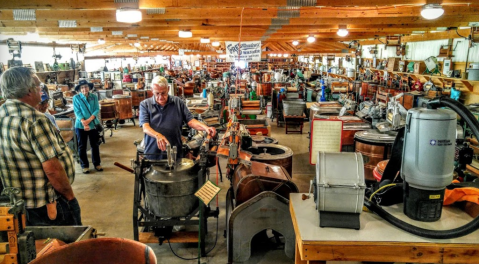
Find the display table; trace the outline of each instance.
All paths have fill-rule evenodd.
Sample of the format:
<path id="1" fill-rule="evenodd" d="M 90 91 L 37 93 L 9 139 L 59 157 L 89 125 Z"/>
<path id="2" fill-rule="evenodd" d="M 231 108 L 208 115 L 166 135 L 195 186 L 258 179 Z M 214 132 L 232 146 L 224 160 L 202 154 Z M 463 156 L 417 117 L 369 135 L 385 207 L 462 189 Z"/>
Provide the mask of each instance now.
<path id="1" fill-rule="evenodd" d="M 306 117 L 304 113 L 300 116 L 291 116 L 285 115 L 284 111 L 283 110 L 283 114 L 285 126 L 285 133 L 288 134 L 288 132 L 291 133 L 297 133 L 302 134 L 303 124 L 304 124 L 304 120 Z M 291 130 L 291 126 L 299 126 L 299 129 L 297 130 Z M 289 125 L 289 130 L 288 128 Z"/>
<path id="2" fill-rule="evenodd" d="M 413 235 L 393 226 L 378 216 L 372 213 L 363 212 L 360 217 L 360 230 L 333 228 L 319 228 L 319 216 L 312 196 L 306 200 L 301 199 L 302 193 L 291 193 L 290 198 L 290 210 L 296 238 L 295 263 L 324 263 L 328 261 L 360 261 L 393 262 L 436 263 L 479 263 L 479 230 L 466 236 L 454 239 L 429 239 Z M 457 208 L 451 207 L 444 208 L 441 219 L 433 223 L 427 223 L 411 220 L 402 213 L 402 204 L 398 206 L 392 206 L 386 210 L 402 220 L 424 228 L 438 230 L 449 229 L 461 226 L 473 219 L 469 215 Z"/>

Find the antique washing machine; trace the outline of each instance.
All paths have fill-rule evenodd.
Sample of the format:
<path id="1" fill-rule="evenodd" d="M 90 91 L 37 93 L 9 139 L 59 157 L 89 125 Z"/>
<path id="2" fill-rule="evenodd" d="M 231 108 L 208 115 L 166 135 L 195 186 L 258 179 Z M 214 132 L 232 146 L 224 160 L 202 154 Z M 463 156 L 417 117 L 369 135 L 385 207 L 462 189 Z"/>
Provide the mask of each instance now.
<path id="1" fill-rule="evenodd" d="M 242 164 L 238 165 L 234 171 L 231 181 L 232 187 L 229 188 L 226 199 L 226 225 L 228 257 L 228 263 L 243 262 L 248 260 L 251 254 L 251 241 L 255 235 L 262 231 L 270 229 L 283 235 L 285 242 L 284 246 L 285 254 L 292 259 L 294 255 L 295 236 L 289 209 L 289 194 L 298 192 L 297 186 L 291 180 L 287 172 L 283 167 L 253 161 L 248 165 Z"/>
<path id="2" fill-rule="evenodd" d="M 140 237 L 140 232 L 152 232 L 159 239 L 160 245 L 171 236 L 173 227 L 178 225 L 193 226 L 198 226 L 200 241 L 201 256 L 206 256 L 205 244 L 207 228 L 207 217 L 213 217 L 218 218 L 219 209 L 211 210 L 210 206 L 200 203 L 195 194 L 205 183 L 208 170 L 216 163 L 211 161 L 210 156 L 216 157 L 213 150 L 216 146 L 213 140 L 208 136 L 201 142 L 199 151 L 195 160 L 184 158 L 176 160 L 176 147 L 166 149 L 168 154 L 166 160 L 148 160 L 148 154 L 144 153 L 140 143 L 137 147 L 137 158 L 134 162 L 134 170 L 117 163 L 114 164 L 135 174 L 133 217 L 133 223 L 134 239 L 138 241 Z"/>
<path id="3" fill-rule="evenodd" d="M 392 146 L 397 135 L 397 131 L 391 131 L 382 133 L 377 130 L 366 130 L 364 131 L 360 131 L 355 133 L 354 139 L 355 147 L 355 152 L 358 152 L 367 157 L 367 162 L 364 163 L 364 176 L 367 181 L 376 181 L 373 175 L 373 171 L 376 166 L 379 162 L 390 158 L 392 149 Z"/>
<path id="4" fill-rule="evenodd" d="M 253 155 L 251 159 L 252 161 L 256 161 L 269 164 L 281 166 L 285 168 L 291 178 L 292 176 L 292 169 L 293 151 L 288 147 L 280 145 L 274 144 L 257 144 L 255 149 L 254 147 L 248 149 Z"/>

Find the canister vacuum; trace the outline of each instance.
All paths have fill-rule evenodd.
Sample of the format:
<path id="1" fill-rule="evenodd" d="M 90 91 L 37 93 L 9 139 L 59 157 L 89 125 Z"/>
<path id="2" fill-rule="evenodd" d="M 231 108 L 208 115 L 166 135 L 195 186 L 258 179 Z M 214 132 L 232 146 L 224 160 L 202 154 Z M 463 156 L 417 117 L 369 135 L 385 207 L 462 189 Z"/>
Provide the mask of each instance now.
<path id="1" fill-rule="evenodd" d="M 452 99 L 443 97 L 430 100 L 427 105 L 429 109 L 421 108 L 415 108 L 408 111 L 404 130 L 400 131 L 394 144 L 391 158 L 385 170 L 378 189 L 389 188 L 382 196 L 380 204 L 394 204 L 403 201 L 404 214 L 410 218 L 419 221 L 430 222 L 439 220 L 441 216 L 445 190 L 451 183 L 453 179 L 456 132 L 456 112 L 467 123 L 475 137 L 479 139 L 479 122 L 463 105 Z M 479 228 L 479 216 L 474 219 L 466 225 L 450 230 L 428 230 L 411 225 L 392 216 L 371 199 L 365 199 L 366 207 L 394 225 L 408 232 L 424 237 L 438 239 L 447 239 L 464 236 Z M 453 110 L 439 109 L 441 107 L 446 107 Z M 398 170 L 400 177 L 396 177 Z"/>

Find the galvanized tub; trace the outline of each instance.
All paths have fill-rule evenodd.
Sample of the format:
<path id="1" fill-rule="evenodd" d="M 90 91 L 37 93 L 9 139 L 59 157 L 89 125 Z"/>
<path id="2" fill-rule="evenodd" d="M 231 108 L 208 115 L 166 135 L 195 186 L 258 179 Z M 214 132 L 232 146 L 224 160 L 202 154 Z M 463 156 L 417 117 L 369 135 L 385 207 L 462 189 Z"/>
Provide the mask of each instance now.
<path id="1" fill-rule="evenodd" d="M 302 116 L 306 106 L 306 103 L 303 101 L 295 101 L 283 100 L 283 104 L 284 114 L 287 116 Z"/>
<path id="2" fill-rule="evenodd" d="M 152 165 L 145 176 L 146 198 L 146 206 L 155 216 L 162 217 L 186 217 L 198 207 L 198 199 L 193 195 L 198 189 L 198 176 L 199 166 L 196 165 L 193 160 L 187 159 L 182 159 L 175 169 L 169 169 L 166 164 L 162 164 Z"/>

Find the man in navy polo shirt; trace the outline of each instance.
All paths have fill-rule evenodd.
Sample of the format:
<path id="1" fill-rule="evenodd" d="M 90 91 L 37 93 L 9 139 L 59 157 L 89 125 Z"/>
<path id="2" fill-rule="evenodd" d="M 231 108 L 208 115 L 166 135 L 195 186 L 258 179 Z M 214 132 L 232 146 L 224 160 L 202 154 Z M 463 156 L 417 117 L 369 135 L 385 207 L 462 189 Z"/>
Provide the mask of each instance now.
<path id="1" fill-rule="evenodd" d="M 147 159 L 154 159 L 158 160 L 167 157 L 164 153 L 166 149 L 167 143 L 177 147 L 177 158 L 183 158 L 181 135 L 181 129 L 184 122 L 194 129 L 201 131 L 207 131 L 210 135 L 214 136 L 216 132 L 215 128 L 209 127 L 193 118 L 192 115 L 182 100 L 178 97 L 168 95 L 168 84 L 166 79 L 161 76 L 156 76 L 152 81 L 152 87 L 153 97 L 144 100 L 140 104 L 140 126 L 145 134 L 144 140 L 145 144 L 144 154 L 159 154 L 157 155 L 148 155 Z"/>

